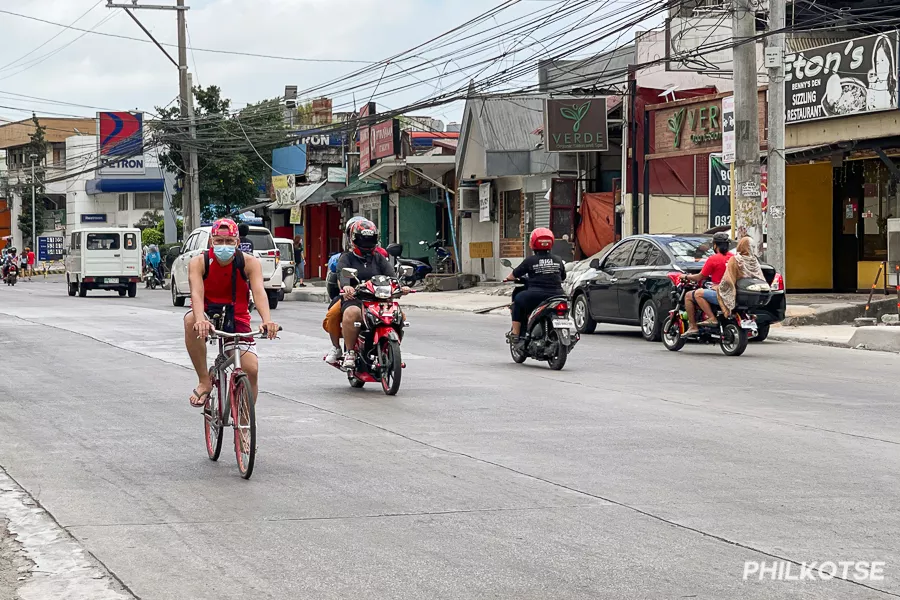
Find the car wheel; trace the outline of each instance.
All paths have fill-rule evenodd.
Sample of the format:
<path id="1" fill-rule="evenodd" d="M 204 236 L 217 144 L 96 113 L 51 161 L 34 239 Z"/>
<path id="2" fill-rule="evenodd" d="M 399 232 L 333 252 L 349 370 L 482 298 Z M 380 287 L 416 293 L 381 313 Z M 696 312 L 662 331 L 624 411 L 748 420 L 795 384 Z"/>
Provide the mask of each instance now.
<path id="1" fill-rule="evenodd" d="M 756 336 L 750 339 L 751 342 L 761 342 L 766 340 L 770 332 L 770 323 L 766 323 L 762 324 L 758 324 L 758 331 Z"/>
<path id="2" fill-rule="evenodd" d="M 273 310 L 277 308 L 279 302 L 279 298 L 277 292 L 267 291 L 267 296 L 269 308 Z"/>
<path id="3" fill-rule="evenodd" d="M 172 300 L 174 307 L 184 307 L 186 299 L 178 295 L 177 288 L 174 277 L 173 277 L 171 281 L 171 286 Z"/>
<path id="4" fill-rule="evenodd" d="M 597 324 L 591 316 L 589 309 L 589 305 L 585 294 L 578 294 L 575 299 L 572 314 L 578 333 L 583 334 L 591 334 L 595 332 Z"/>
<path id="5" fill-rule="evenodd" d="M 641 306 L 640 311 L 640 324 L 643 337 L 648 341 L 657 341 L 660 339 L 661 323 L 659 317 L 659 311 L 655 302 L 651 299 L 647 299 Z"/>

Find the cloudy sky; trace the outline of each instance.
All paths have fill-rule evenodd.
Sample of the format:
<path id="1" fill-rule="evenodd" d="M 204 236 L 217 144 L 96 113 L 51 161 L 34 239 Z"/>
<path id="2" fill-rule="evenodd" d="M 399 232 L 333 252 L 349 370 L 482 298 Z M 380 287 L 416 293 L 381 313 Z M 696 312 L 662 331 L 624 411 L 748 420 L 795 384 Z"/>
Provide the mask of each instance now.
<path id="1" fill-rule="evenodd" d="M 223 50 L 305 59 L 309 61 L 238 56 L 202 51 L 189 52 L 188 58 L 195 85 L 219 85 L 236 106 L 282 95 L 286 84 L 296 85 L 302 90 L 313 88 L 428 40 L 502 2 L 480 0 L 187 0 L 189 45 L 199 49 Z M 177 70 L 154 44 L 85 33 L 14 15 L 9 12 L 99 32 L 147 39 L 123 10 L 106 8 L 106 0 L 21 0 L 0 2 L 0 29 L 4 45 L 0 65 L 0 118 L 11 120 L 26 118 L 33 109 L 40 114 L 93 115 L 97 109 L 148 110 L 171 103 L 177 95 Z M 435 94 L 436 90 L 478 75 L 480 69 L 443 58 L 426 71 L 389 82 L 421 59 L 411 56 L 405 63 L 388 66 L 376 100 L 382 109 L 407 105 Z M 174 11 L 139 10 L 135 13 L 160 42 L 173 45 L 178 38 Z M 534 48 L 518 50 L 515 45 L 525 38 L 511 32 L 486 48 L 484 57 L 510 52 L 504 60 L 490 66 L 495 72 L 533 56 Z M 522 0 L 473 31 L 501 31 L 508 20 L 562 4 L 554 0 Z M 343 91 L 335 96 L 335 110 L 348 110 L 354 99 L 361 104 L 383 71 L 378 71 L 350 86 L 326 86 L 323 91 Z M 426 111 L 446 122 L 460 119 L 461 107 L 457 104 Z M 565 21 L 546 20 L 539 31 L 556 32 Z M 139 0 L 139 4 L 175 4 L 175 0 Z M 383 92 L 406 84 L 411 88 L 384 97 Z M 634 0 L 607 0 L 594 4 L 611 6 Z M 429 61 L 443 52 L 437 48 L 425 56 Z M 572 17 L 590 16 L 595 7 Z M 535 80 L 534 74 L 521 80 L 522 85 Z M 436 79 L 444 71 L 463 71 Z M 177 48 L 166 48 L 177 60 Z M 70 104 L 52 103 L 36 97 Z M 627 43 L 628 36 L 616 38 Z"/>

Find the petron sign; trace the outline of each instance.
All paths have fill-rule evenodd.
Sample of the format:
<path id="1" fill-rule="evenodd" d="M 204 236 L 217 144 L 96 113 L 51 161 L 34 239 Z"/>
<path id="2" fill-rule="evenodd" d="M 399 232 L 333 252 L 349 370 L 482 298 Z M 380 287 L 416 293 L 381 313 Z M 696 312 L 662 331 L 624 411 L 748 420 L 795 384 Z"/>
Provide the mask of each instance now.
<path id="1" fill-rule="evenodd" d="M 117 112 L 100 112 L 97 114 L 99 137 L 99 158 L 101 175 L 144 175 L 145 171 L 143 147 L 143 113 Z"/>
<path id="2" fill-rule="evenodd" d="M 549 152 L 597 152 L 609 150 L 607 115 L 607 97 L 567 97 L 548 99 L 544 101 L 544 149 Z"/>

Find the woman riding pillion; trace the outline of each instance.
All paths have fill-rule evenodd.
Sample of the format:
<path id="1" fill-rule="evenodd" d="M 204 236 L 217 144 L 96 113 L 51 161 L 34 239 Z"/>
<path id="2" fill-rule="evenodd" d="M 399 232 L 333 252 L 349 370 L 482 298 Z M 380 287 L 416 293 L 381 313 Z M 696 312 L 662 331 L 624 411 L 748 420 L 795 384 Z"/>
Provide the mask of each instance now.
<path id="1" fill-rule="evenodd" d="M 556 237 L 548 228 L 538 228 L 533 231 L 530 237 L 530 248 L 535 252 L 513 270 L 506 280 L 525 279 L 526 289 L 518 293 L 513 300 L 510 341 L 522 346 L 525 340 L 522 334 L 523 324 L 527 322 L 529 315 L 544 301 L 550 298 L 563 295 L 562 282 L 566 276 L 564 263 L 559 257 L 550 253 Z"/>

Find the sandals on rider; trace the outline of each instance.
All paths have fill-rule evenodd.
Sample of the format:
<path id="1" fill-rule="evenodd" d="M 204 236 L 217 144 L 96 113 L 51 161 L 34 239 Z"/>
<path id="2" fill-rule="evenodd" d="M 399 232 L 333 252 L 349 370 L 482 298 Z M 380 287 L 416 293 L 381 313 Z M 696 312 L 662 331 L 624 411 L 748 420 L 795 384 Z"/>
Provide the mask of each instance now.
<path id="1" fill-rule="evenodd" d="M 190 398 L 190 402 L 191 406 L 197 408 L 201 408 L 205 406 L 207 398 L 208 398 L 212 390 L 209 390 L 202 393 L 198 392 L 196 388 L 192 391 L 192 395 Z"/>

